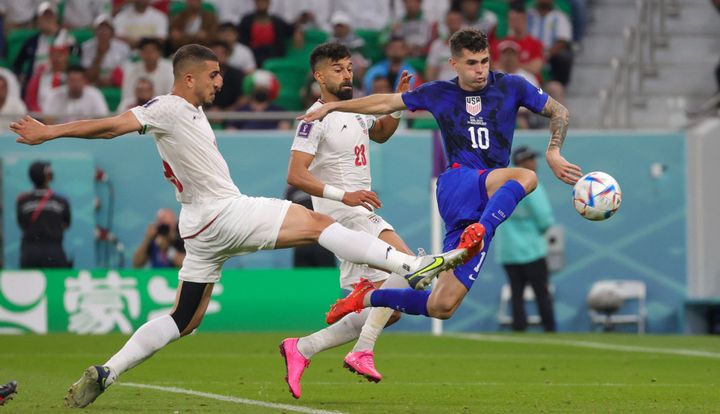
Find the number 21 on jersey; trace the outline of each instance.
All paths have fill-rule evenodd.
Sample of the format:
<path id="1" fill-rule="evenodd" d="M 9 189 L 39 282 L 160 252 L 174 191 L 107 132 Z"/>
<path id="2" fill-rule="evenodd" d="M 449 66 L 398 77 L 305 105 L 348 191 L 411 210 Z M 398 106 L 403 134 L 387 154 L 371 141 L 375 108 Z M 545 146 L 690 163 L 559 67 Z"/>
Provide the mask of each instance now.
<path id="1" fill-rule="evenodd" d="M 488 149 L 490 145 L 489 138 L 489 130 L 485 127 L 479 127 L 469 126 L 468 130 L 470 134 L 472 144 L 472 148 L 477 149 L 477 148 L 484 149 Z"/>

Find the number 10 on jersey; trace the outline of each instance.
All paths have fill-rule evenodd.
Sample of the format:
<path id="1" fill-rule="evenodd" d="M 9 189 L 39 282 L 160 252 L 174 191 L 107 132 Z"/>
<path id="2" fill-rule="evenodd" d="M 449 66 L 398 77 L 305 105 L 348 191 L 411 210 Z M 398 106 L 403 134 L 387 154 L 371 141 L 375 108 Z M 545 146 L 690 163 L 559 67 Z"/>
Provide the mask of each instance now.
<path id="1" fill-rule="evenodd" d="M 472 148 L 477 149 L 477 148 L 484 149 L 488 149 L 490 145 L 489 138 L 489 130 L 485 127 L 476 127 L 471 126 L 467 128 L 469 130 L 472 143 Z"/>

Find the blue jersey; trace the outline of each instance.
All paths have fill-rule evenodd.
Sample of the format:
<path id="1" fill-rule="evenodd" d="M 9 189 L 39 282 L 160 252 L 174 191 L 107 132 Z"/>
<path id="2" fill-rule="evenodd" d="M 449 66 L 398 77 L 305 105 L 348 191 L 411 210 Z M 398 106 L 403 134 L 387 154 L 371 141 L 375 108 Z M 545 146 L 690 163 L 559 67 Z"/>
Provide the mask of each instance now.
<path id="1" fill-rule="evenodd" d="M 457 163 L 468 168 L 483 169 L 504 167 L 508 166 L 518 108 L 522 106 L 536 113 L 540 112 L 548 99 L 547 94 L 519 76 L 490 71 L 486 87 L 478 91 L 466 91 L 460 88 L 457 78 L 449 81 L 435 81 L 424 84 L 414 90 L 402 94 L 403 101 L 409 110 L 427 110 L 432 113 L 438 123 L 443 138 L 446 155 L 450 164 Z"/>

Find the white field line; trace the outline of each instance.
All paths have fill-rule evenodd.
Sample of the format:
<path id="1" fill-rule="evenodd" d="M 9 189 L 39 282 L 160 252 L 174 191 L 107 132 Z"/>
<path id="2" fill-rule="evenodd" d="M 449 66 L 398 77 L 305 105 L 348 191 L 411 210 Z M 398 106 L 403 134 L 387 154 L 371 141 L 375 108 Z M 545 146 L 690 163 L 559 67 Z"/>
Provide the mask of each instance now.
<path id="1" fill-rule="evenodd" d="M 614 344 L 597 342 L 574 340 L 552 339 L 495 335 L 475 334 L 447 334 L 446 336 L 455 338 L 486 342 L 498 342 L 532 344 L 541 344 L 567 346 L 624 352 L 675 355 L 693 357 L 699 357 L 715 359 L 720 359 L 720 353 L 716 352 L 677 348 L 659 348 Z"/>
<path id="2" fill-rule="evenodd" d="M 217 394 L 197 391 L 175 387 L 170 387 L 136 383 L 119 382 L 118 385 L 129 387 L 154 390 L 159 391 L 184 395 L 189 395 L 221 401 L 245 405 L 256 406 L 294 412 L 312 414 L 345 414 L 338 411 L 331 411 L 287 404 L 275 403 L 267 402 Z"/>

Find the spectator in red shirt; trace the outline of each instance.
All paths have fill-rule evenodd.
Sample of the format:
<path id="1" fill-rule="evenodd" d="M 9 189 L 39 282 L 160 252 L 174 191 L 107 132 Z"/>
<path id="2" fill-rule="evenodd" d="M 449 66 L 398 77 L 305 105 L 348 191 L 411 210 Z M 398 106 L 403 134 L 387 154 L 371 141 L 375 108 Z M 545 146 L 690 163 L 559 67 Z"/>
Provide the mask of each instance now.
<path id="1" fill-rule="evenodd" d="M 265 59 L 276 57 L 281 57 L 285 55 L 286 50 L 285 45 L 285 40 L 293 36 L 293 27 L 279 17 L 269 14 L 268 10 L 270 4 L 270 0 L 255 0 L 255 12 L 243 16 L 238 27 L 241 42 L 247 45 L 253 52 L 258 67 L 261 67 Z"/>
<path id="2" fill-rule="evenodd" d="M 542 42 L 528 33 L 527 16 L 525 5 L 521 2 L 515 2 L 511 4 L 508 14 L 508 36 L 491 43 L 491 52 L 492 56 L 499 56 L 498 44 L 502 41 L 507 40 L 511 40 L 517 43 L 520 47 L 519 59 L 520 67 L 536 76 L 538 82 L 542 82 L 541 71 L 544 64 L 543 47 Z M 497 59 L 492 60 L 497 63 Z"/>

